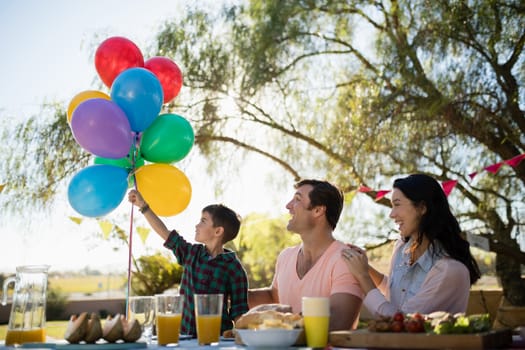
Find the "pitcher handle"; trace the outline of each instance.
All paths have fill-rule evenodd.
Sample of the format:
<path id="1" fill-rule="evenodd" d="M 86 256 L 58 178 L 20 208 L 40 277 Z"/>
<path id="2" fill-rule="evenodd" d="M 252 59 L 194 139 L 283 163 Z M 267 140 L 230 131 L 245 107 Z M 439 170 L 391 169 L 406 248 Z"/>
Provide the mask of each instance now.
<path id="1" fill-rule="evenodd" d="M 8 285 L 11 283 L 15 283 L 16 279 L 17 278 L 13 276 L 5 279 L 3 285 L 3 289 L 2 304 L 3 306 L 7 305 L 7 293 Z"/>

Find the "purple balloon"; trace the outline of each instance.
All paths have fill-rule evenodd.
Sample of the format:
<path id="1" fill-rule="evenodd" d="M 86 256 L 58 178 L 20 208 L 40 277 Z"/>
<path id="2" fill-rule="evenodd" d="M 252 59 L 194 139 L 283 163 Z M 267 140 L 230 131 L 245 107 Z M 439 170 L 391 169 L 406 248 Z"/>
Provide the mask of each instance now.
<path id="1" fill-rule="evenodd" d="M 93 98 L 85 101 L 78 105 L 73 113 L 71 121 L 71 128 L 75 139 L 79 145 L 89 152 L 97 156 L 114 159 L 121 158 L 128 154 L 133 141 L 133 137 L 128 119 L 124 112 L 118 105 L 111 101 L 99 98 Z"/>

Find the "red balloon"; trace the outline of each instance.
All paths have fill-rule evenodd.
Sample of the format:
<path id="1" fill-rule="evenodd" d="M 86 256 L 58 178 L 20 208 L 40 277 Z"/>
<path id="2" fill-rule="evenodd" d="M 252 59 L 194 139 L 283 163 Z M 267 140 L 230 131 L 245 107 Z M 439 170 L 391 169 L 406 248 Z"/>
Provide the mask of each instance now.
<path id="1" fill-rule="evenodd" d="M 102 42 L 95 53 L 95 67 L 100 77 L 106 86 L 110 88 L 116 77 L 123 71 L 129 68 L 140 67 L 144 67 L 144 59 L 140 50 L 133 42 L 126 38 L 122 37 L 111 37 Z"/>
<path id="2" fill-rule="evenodd" d="M 174 99 L 179 93 L 182 86 L 183 79 L 181 70 L 175 62 L 165 57 L 154 57 L 149 59 L 145 62 L 144 67 L 152 72 L 160 80 L 164 95 L 164 103 L 167 103 Z"/>

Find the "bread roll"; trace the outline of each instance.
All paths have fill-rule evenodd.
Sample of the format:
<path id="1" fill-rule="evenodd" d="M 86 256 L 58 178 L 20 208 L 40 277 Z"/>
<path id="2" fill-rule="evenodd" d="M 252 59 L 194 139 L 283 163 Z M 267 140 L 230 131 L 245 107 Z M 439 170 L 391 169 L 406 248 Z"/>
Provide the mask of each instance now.
<path id="1" fill-rule="evenodd" d="M 274 303 L 272 304 L 262 304 L 255 307 L 249 310 L 248 313 L 254 312 L 258 312 L 271 310 L 283 313 L 290 313 L 292 312 L 292 308 L 290 305 Z"/>
<path id="2" fill-rule="evenodd" d="M 241 316 L 235 324 L 235 328 L 240 329 L 258 329 L 281 328 L 285 329 L 302 328 L 303 324 L 302 317 L 298 314 L 280 312 L 272 310 L 267 310 L 265 311 L 251 311 Z"/>

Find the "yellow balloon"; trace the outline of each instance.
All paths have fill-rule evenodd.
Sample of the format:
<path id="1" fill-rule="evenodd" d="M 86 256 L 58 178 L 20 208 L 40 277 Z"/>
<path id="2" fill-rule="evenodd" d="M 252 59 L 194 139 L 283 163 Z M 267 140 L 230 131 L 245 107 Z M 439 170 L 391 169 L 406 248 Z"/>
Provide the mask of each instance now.
<path id="1" fill-rule="evenodd" d="M 192 190 L 190 182 L 184 173 L 177 168 L 171 165 L 162 163 L 155 163 L 142 166 L 135 173 L 137 184 L 137 188 L 151 208 L 157 215 L 164 216 L 172 216 L 184 211 L 190 202 Z"/>
<path id="2" fill-rule="evenodd" d="M 87 100 L 95 98 L 103 98 L 101 99 L 111 100 L 110 96 L 103 92 L 94 90 L 88 90 L 81 92 L 74 96 L 72 100 L 70 101 L 67 112 L 67 119 L 70 124 L 72 117 L 73 113 L 79 104 Z"/>

